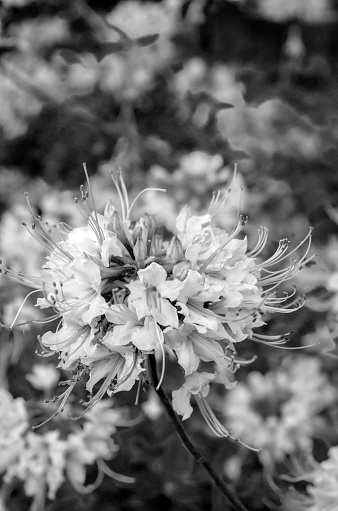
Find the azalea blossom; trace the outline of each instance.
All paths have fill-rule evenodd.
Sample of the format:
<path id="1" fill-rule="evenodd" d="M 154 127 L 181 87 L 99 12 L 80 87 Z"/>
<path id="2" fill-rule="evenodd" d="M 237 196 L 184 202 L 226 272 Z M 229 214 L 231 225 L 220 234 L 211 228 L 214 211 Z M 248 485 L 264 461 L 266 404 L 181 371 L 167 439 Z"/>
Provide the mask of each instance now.
<path id="1" fill-rule="evenodd" d="M 121 410 L 113 409 L 111 400 L 100 401 L 94 411 L 89 411 L 80 422 L 69 419 L 68 414 L 60 414 L 53 425 L 53 429 L 44 428 L 33 430 L 29 427 L 32 419 L 23 399 L 19 398 L 14 399 L 8 391 L 0 388 L 0 405 L 1 409 L 0 428 L 1 437 L 0 444 L 0 472 L 3 476 L 3 484 L 13 486 L 21 482 L 27 496 L 32 497 L 33 501 L 31 509 L 41 510 L 45 509 L 46 496 L 52 500 L 56 498 L 58 490 L 67 479 L 78 492 L 85 493 L 91 491 L 101 483 L 105 474 L 124 482 L 132 482 L 132 478 L 115 473 L 106 465 L 105 461 L 115 457 L 118 451 L 118 447 L 113 438 L 118 426 L 125 426 L 129 423 L 122 420 Z M 92 484 L 86 487 L 87 467 L 96 464 L 98 468 L 98 479 Z M 43 412 L 46 405 L 37 401 L 32 411 L 33 417 L 39 408 Z M 72 409 L 68 406 L 67 413 Z"/>
<path id="2" fill-rule="evenodd" d="M 320 463 L 310 457 L 306 461 L 303 468 L 299 462 L 296 467 L 297 472 L 297 476 L 288 478 L 291 482 L 308 481 L 309 483 L 306 488 L 306 494 L 300 492 L 291 487 L 288 492 L 284 494 L 282 499 L 283 507 L 286 511 L 317 511 L 321 510 L 333 511 L 337 508 L 338 490 L 338 447 L 334 446 L 329 449 L 328 458 Z"/>
<path id="3" fill-rule="evenodd" d="M 227 426 L 240 438 L 250 444 L 261 448 L 260 458 L 266 470 L 271 471 L 276 464 L 283 461 L 288 455 L 293 455 L 300 452 L 309 453 L 312 449 L 312 441 L 315 436 L 325 431 L 325 421 L 321 414 L 333 404 L 337 397 L 337 392 L 323 371 L 319 358 L 303 355 L 286 358 L 280 367 L 264 375 L 256 371 L 250 373 L 245 382 L 240 382 L 233 391 L 229 392 L 224 403 L 224 411 Z"/>
<path id="4" fill-rule="evenodd" d="M 29 427 L 28 416 L 24 399 L 20 397 L 15 399 L 11 395 L 8 391 L 3 388 L 0 388 L 0 465 L 0 473 L 5 472 L 10 465 L 14 462 L 22 449 L 23 445 L 23 438 Z"/>
<path id="5" fill-rule="evenodd" d="M 53 364 L 34 364 L 32 367 L 32 373 L 26 375 L 27 380 L 35 389 L 47 391 L 47 392 L 55 387 L 59 380 L 60 374 Z"/>
<path id="6" fill-rule="evenodd" d="M 185 384 L 174 392 L 173 407 L 186 419 L 191 413 L 190 397 L 194 396 L 204 417 L 215 434 L 229 437 L 229 433 L 217 420 L 206 400 L 210 382 L 214 382 L 231 389 L 235 384 L 234 374 L 243 362 L 237 357 L 236 344 L 247 340 L 279 346 L 287 341 L 288 335 L 267 336 L 255 332 L 256 328 L 265 324 L 265 313 L 290 313 L 302 306 L 302 301 L 293 298 L 295 293 L 279 295 L 277 291 L 280 284 L 294 277 L 308 260 L 311 232 L 290 252 L 288 239 L 281 240 L 275 253 L 264 262 L 259 259 L 267 240 L 267 230 L 261 227 L 256 246 L 249 251 L 247 239 L 239 237 L 247 219 L 240 216 L 231 232 L 213 227 L 213 219 L 225 204 L 228 194 L 215 193 L 205 215 L 192 215 L 186 205 L 176 219 L 176 232 L 170 241 L 156 233 L 156 220 L 146 213 L 136 222 L 130 216 L 140 193 L 131 203 L 121 173 L 115 169 L 111 174 L 120 199 L 120 211 L 109 201 L 103 214 L 97 212 L 89 181 L 89 192 L 83 191 L 78 206 L 86 221 L 85 227 L 72 228 L 64 223 L 54 226 L 46 224 L 31 211 L 35 222 L 29 232 L 50 252 L 40 274 L 29 276 L 2 266 L 2 273 L 9 278 L 33 287 L 31 294 L 40 293 L 36 306 L 52 312 L 45 322 L 59 321 L 56 330 L 46 332 L 39 340 L 47 353 L 59 353 L 59 367 L 74 371 L 69 388 L 59 397 L 61 410 L 75 384 L 89 374 L 86 386 L 91 396 L 87 404 L 88 410 L 106 394 L 110 395 L 147 382 L 146 362 L 149 355 L 162 355 L 162 369 L 158 387 L 162 384 L 165 368 L 165 355 L 168 351 L 175 356 L 185 375 Z M 213 363 L 210 373 L 202 371 L 202 362 Z M 303 254 L 297 255 L 304 244 Z"/>

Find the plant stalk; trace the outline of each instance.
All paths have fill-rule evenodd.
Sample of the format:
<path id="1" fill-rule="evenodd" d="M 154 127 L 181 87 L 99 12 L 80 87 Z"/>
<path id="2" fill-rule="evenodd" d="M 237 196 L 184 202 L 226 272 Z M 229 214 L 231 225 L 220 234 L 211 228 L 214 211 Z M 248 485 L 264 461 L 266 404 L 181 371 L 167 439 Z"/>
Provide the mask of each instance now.
<path id="1" fill-rule="evenodd" d="M 222 493 L 226 499 L 236 511 L 248 511 L 246 507 L 242 504 L 233 491 L 221 477 L 219 477 L 210 464 L 195 447 L 184 428 L 182 422 L 177 416 L 167 395 L 161 387 L 157 388 L 159 383 L 158 379 L 155 355 L 149 354 L 147 360 L 147 372 L 151 385 L 155 390 L 169 417 L 174 425 L 177 432 L 183 444 L 199 464 L 208 474 L 214 484 Z"/>

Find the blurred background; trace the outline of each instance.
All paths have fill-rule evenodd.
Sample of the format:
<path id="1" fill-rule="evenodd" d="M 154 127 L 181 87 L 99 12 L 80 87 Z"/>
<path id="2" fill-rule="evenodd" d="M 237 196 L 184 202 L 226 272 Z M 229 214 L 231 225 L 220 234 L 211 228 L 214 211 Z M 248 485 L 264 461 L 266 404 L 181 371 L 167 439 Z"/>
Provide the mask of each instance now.
<path id="1" fill-rule="evenodd" d="M 316 253 L 315 264 L 307 265 L 295 281 L 299 293 L 308 295 L 304 308 L 290 315 L 270 315 L 263 333 L 278 334 L 294 330 L 287 350 L 242 343 L 241 357 L 258 359 L 238 372 L 238 386 L 225 394 L 214 390 L 210 404 L 224 423 L 242 440 L 263 450 L 259 455 L 230 441 L 213 438 L 197 413 L 185 424 L 197 443 L 252 511 L 283 509 L 320 511 L 319 507 L 305 507 L 318 481 L 296 484 L 298 498 L 290 489 L 305 458 L 313 456 L 311 470 L 326 459 L 338 443 L 336 338 L 338 334 L 338 132 L 338 0 L 163 0 L 159 1 L 113 0 L 3 0 L 0 7 L 0 255 L 7 268 L 36 275 L 46 254 L 20 223 L 29 220 L 23 192 L 28 192 L 32 209 L 52 225 L 64 221 L 75 227 L 83 224 L 73 200 L 84 180 L 83 163 L 87 165 L 98 211 L 102 211 L 108 199 L 117 200 L 108 170 L 121 165 L 131 198 L 145 187 L 167 188 L 165 195 L 148 192 L 135 210 L 135 218 L 142 210 L 155 215 L 164 233 L 174 232 L 176 215 L 187 202 L 200 215 L 207 209 L 213 190 L 227 190 L 237 168 L 231 194 L 216 220 L 218 226 L 231 232 L 239 211 L 250 216 L 245 231 L 252 248 L 257 241 L 257 230 L 262 224 L 269 229 L 269 241 L 263 255 L 270 255 L 280 239 L 288 236 L 294 248 L 304 238 L 310 226 L 314 226 L 312 253 Z M 37 476 L 30 471 L 35 462 L 46 471 L 52 457 L 30 461 L 14 480 L 5 475 L 11 463 L 10 457 L 0 467 L 3 478 L 0 494 L 1 511 L 49 509 L 141 511 L 228 510 L 225 503 L 184 450 L 154 396 L 141 395 L 141 405 L 133 408 L 135 392 L 117 397 L 114 406 L 121 412 L 115 427 L 107 432 L 121 450 L 108 465 L 112 470 L 136 479 L 135 484 L 107 477 L 93 493 L 82 495 L 70 468 L 56 492 L 41 496 L 36 488 Z M 47 328 L 32 323 L 13 331 L 0 327 L 0 386 L 4 391 L 0 408 L 13 411 L 13 425 L 23 420 L 32 424 L 47 413 L 42 400 L 60 392 L 53 369 L 58 360 L 39 358 L 37 336 Z M 24 288 L 0 277 L 0 323 L 11 325 L 26 293 Z M 55 419 L 39 432 L 39 439 L 54 432 L 59 442 L 75 432 L 66 419 Z M 86 460 L 71 462 L 80 471 L 87 467 L 82 483 L 91 485 L 96 477 L 94 452 Z M 41 314 L 29 299 L 21 310 L 20 323 L 29 321 Z M 168 370 L 164 383 L 169 391 L 175 388 L 176 372 Z M 72 404 L 85 397 L 80 388 Z"/>

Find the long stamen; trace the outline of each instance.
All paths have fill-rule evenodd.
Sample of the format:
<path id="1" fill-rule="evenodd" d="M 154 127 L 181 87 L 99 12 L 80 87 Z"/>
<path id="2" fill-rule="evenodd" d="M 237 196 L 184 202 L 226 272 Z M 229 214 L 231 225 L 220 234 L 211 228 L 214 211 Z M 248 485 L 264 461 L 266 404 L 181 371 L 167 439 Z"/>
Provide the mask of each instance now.
<path id="1" fill-rule="evenodd" d="M 3 264 L 2 260 L 0 258 L 0 273 L 2 273 L 7 278 L 16 282 L 18 282 L 30 287 L 41 290 L 42 292 L 41 285 L 41 278 L 27 275 L 21 272 L 15 272 L 15 271 L 5 267 Z"/>
<path id="2" fill-rule="evenodd" d="M 101 245 L 104 239 L 103 233 L 99 223 L 96 206 L 94 196 L 90 182 L 90 181 L 86 165 L 87 164 L 83 163 L 83 167 L 88 185 L 89 192 L 91 200 L 93 205 L 96 224 L 99 240 L 99 245 Z"/>
<path id="3" fill-rule="evenodd" d="M 121 208 L 123 222 L 124 221 L 129 217 L 127 217 L 128 213 L 126 210 L 125 198 L 123 193 L 121 190 L 120 185 L 121 177 L 121 173 L 120 169 L 116 169 L 110 170 L 110 174 L 112 178 L 119 197 Z"/>
<path id="4" fill-rule="evenodd" d="M 165 353 L 163 343 L 163 339 L 162 339 L 158 329 L 160 329 L 159 328 L 155 320 L 154 319 L 154 324 L 157 336 L 159 341 L 160 347 L 162 354 L 162 368 L 161 375 L 159 381 L 155 390 L 158 391 L 159 387 L 160 388 L 164 378 L 165 370 Z"/>
<path id="5" fill-rule="evenodd" d="M 232 189 L 233 184 L 235 180 L 237 173 L 237 163 L 235 163 L 234 166 L 234 170 L 230 185 L 229 186 L 226 192 L 220 200 L 221 193 L 219 189 L 215 195 L 214 191 L 211 202 L 207 211 L 210 215 L 212 217 L 214 217 L 222 208 L 226 202 Z"/>
<path id="6" fill-rule="evenodd" d="M 255 257 L 259 255 L 264 248 L 266 244 L 268 237 L 268 230 L 265 226 L 261 226 L 258 231 L 258 239 L 256 244 L 254 248 L 246 254 L 249 257 Z"/>
<path id="7" fill-rule="evenodd" d="M 62 397 L 63 397 L 62 401 L 60 405 L 54 413 L 47 419 L 41 423 L 35 426 L 32 426 L 32 430 L 35 430 L 41 427 L 47 423 L 51 420 L 61 412 L 63 411 L 64 407 L 65 404 L 73 389 L 77 382 L 78 381 L 74 381 L 67 390 L 55 399 L 54 400 L 54 401 L 58 400 Z"/>
<path id="8" fill-rule="evenodd" d="M 116 472 L 112 470 L 106 465 L 102 459 L 98 459 L 98 465 L 105 474 L 114 479 L 120 482 L 131 484 L 135 482 L 135 478 L 116 473 Z"/>
<path id="9" fill-rule="evenodd" d="M 205 270 L 207 266 L 211 263 L 214 258 L 221 253 L 224 249 L 239 233 L 243 228 L 247 221 L 247 217 L 241 216 L 240 220 L 239 220 L 238 224 L 233 232 L 221 246 L 214 251 L 204 263 L 200 266 L 199 270 L 200 272 Z"/>
<path id="10" fill-rule="evenodd" d="M 146 188 L 140 191 L 137 195 L 132 202 L 128 211 L 128 216 L 129 216 L 138 199 L 139 199 L 142 194 L 148 191 L 153 191 L 164 192 L 164 193 L 168 190 L 159 188 L 155 188 L 149 187 L 151 188 Z"/>
<path id="11" fill-rule="evenodd" d="M 235 441 L 248 448 L 256 452 L 260 452 L 261 450 L 248 445 L 236 437 L 232 435 L 232 433 L 223 426 L 216 417 L 209 405 L 205 399 L 201 394 L 196 394 L 196 401 L 201 412 L 203 416 L 210 428 L 216 436 L 230 438 Z"/>
<path id="12" fill-rule="evenodd" d="M 14 319 L 9 327 L 9 329 L 12 329 L 26 302 L 29 297 L 33 294 L 38 292 L 42 292 L 39 290 L 34 290 L 27 294 L 27 295 L 24 299 L 16 314 Z"/>

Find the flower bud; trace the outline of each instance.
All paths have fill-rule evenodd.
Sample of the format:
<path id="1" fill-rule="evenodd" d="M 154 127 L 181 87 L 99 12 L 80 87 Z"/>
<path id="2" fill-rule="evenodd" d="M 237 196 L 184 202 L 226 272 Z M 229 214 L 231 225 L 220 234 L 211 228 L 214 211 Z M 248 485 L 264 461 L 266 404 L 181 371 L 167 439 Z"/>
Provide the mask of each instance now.
<path id="1" fill-rule="evenodd" d="M 175 264 L 179 262 L 183 257 L 183 250 L 182 245 L 180 241 L 176 235 L 175 237 L 173 237 L 167 249 L 166 254 L 166 262 L 168 263 Z"/>
<path id="2" fill-rule="evenodd" d="M 115 208 L 110 199 L 109 199 L 105 207 L 104 214 L 105 217 L 109 219 L 111 218 L 114 213 L 115 209 Z"/>
<path id="3" fill-rule="evenodd" d="M 147 247 L 143 239 L 142 238 L 142 232 L 140 232 L 136 239 L 133 250 L 134 255 L 137 265 L 142 268 L 144 267 L 144 262 L 147 256 Z"/>
<path id="4" fill-rule="evenodd" d="M 155 233 L 156 223 L 152 216 L 146 213 L 145 214 L 143 218 L 143 240 L 146 244 L 147 248 L 147 253 L 149 254 L 154 234 Z"/>
<path id="5" fill-rule="evenodd" d="M 190 268 L 190 262 L 186 260 L 184 260 L 179 262 L 174 266 L 173 271 L 172 273 L 174 278 L 176 278 L 181 281 L 185 280 L 188 275 L 188 272 Z"/>
<path id="6" fill-rule="evenodd" d="M 108 230 L 110 230 L 114 232 L 119 240 L 125 247 L 129 253 L 132 258 L 133 256 L 133 250 L 127 237 L 122 223 L 118 211 L 115 210 L 112 215 L 108 224 Z"/>

